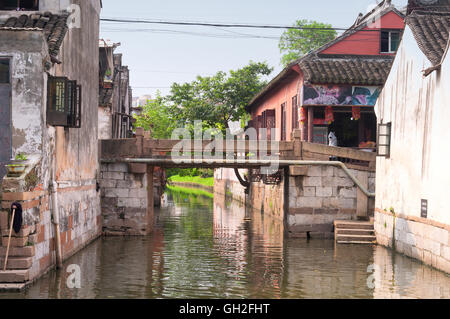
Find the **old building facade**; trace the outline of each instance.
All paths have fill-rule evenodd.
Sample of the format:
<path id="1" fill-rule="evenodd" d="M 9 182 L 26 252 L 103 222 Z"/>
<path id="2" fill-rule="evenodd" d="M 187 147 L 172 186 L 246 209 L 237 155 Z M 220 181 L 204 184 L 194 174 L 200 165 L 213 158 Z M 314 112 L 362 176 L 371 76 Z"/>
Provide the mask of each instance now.
<path id="1" fill-rule="evenodd" d="M 134 121 L 132 117 L 132 90 L 130 84 L 130 72 L 128 67 L 122 64 L 123 54 L 114 54 L 114 51 L 120 44 L 101 39 L 99 42 L 100 80 L 99 97 L 99 139 L 115 139 L 132 137 L 132 125 Z"/>
<path id="2" fill-rule="evenodd" d="M 249 103 L 247 110 L 252 116 L 251 126 L 257 128 L 270 128 L 275 129 L 277 140 L 291 140 L 291 133 L 296 129 L 302 130 L 302 140 L 315 143 L 328 144 L 328 134 L 334 131 L 338 141 L 338 146 L 370 149 L 374 148 L 376 133 L 376 120 L 373 108 L 381 88 L 387 78 L 404 26 L 404 15 L 394 7 L 390 1 L 383 1 L 369 13 L 359 16 L 353 26 L 336 39 L 290 64 L 270 82 L 268 86 Z"/>
<path id="3" fill-rule="evenodd" d="M 21 203 L 23 210 L 23 226 L 21 232 L 15 234 L 9 252 L 8 271 L 0 273 L 0 283 L 26 283 L 41 275 L 56 264 L 72 255 L 101 234 L 100 197 L 96 183 L 99 172 L 98 151 L 98 51 L 100 0 L 78 0 L 66 1 L 41 0 L 32 2 L 21 2 L 23 12 L 4 6 L 0 12 L 0 54 L 2 79 L 1 102 L 2 122 L 1 139 L 2 165 L 20 153 L 28 157 L 25 173 L 14 176 L 2 174 L 1 235 L 7 237 L 12 202 Z M 3 260 L 7 249 L 2 246 L 1 255 Z"/>
<path id="4" fill-rule="evenodd" d="M 377 117 L 383 139 L 383 156 L 377 159 L 377 168 L 375 226 L 378 243 L 387 246 L 429 265 L 450 273 L 450 217 L 448 201 L 450 180 L 447 160 L 450 155 L 448 121 L 450 117 L 449 105 L 450 71 L 449 39 L 450 25 L 450 6 L 441 6 L 432 10 L 410 10 L 410 14 L 406 19 L 407 24 L 401 45 L 388 80 L 376 106 Z M 409 1 L 415 5 L 421 1 Z"/>

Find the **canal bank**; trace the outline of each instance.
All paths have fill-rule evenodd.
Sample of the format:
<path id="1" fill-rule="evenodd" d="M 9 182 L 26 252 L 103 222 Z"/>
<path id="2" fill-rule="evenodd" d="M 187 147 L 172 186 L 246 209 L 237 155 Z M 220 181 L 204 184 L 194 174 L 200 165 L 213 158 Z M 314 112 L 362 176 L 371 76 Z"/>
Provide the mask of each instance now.
<path id="1" fill-rule="evenodd" d="M 241 204 L 216 193 L 213 199 L 182 192 L 175 193 L 168 191 L 163 202 L 163 207 L 155 211 L 154 233 L 140 237 L 106 237 L 98 240 L 65 262 L 63 269 L 48 273 L 22 293 L 1 293 L 0 298 L 137 298 L 266 298 L 270 299 L 289 298 L 450 298 L 450 278 L 443 273 L 382 247 L 372 246 L 335 246 L 333 240 L 318 239 L 309 241 L 304 239 L 284 237 L 283 223 L 253 210 L 251 222 L 244 220 L 245 214 Z M 69 289 L 67 283 L 70 274 L 66 271 L 70 265 L 79 265 L 81 270 L 81 288 Z"/>

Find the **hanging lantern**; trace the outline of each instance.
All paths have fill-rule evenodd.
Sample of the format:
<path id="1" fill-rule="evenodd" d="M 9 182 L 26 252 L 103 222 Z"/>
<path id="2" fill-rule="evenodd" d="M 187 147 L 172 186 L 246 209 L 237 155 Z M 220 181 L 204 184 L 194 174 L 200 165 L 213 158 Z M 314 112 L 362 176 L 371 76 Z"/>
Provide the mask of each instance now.
<path id="1" fill-rule="evenodd" d="M 331 106 L 327 106 L 325 110 L 325 120 L 328 124 L 329 126 L 333 121 L 334 123 L 334 117 L 333 110 Z"/>
<path id="2" fill-rule="evenodd" d="M 304 107 L 300 107 L 300 120 L 302 127 L 307 120 L 307 113 L 305 108 Z"/>
<path id="3" fill-rule="evenodd" d="M 361 108 L 358 106 L 353 106 L 352 109 L 352 116 L 353 120 L 359 120 L 361 117 Z"/>

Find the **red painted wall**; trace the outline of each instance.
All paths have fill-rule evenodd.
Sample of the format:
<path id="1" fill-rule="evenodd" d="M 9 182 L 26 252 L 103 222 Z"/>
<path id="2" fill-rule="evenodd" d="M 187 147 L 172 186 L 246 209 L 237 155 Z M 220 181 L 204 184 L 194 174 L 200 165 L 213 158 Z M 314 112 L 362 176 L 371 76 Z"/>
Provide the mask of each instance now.
<path id="1" fill-rule="evenodd" d="M 281 80 L 279 86 L 268 93 L 267 93 L 263 99 L 253 105 L 251 113 L 252 119 L 253 119 L 262 114 L 265 110 L 274 109 L 276 110 L 276 122 L 277 140 L 281 140 L 281 120 L 282 116 L 281 111 L 281 105 L 286 102 L 287 112 L 286 116 L 287 120 L 287 141 L 291 141 L 291 134 L 293 130 L 292 125 L 292 98 L 298 94 L 298 101 L 301 102 L 301 89 L 303 85 L 303 75 L 298 73 L 297 71 L 292 70 L 285 78 Z"/>
<path id="2" fill-rule="evenodd" d="M 389 29 L 404 29 L 405 25 L 403 18 L 391 11 L 382 17 L 379 25 L 373 24 L 366 28 L 350 36 L 328 48 L 319 53 L 324 54 L 341 54 L 364 55 L 380 55 L 380 36 L 380 32 L 376 32 L 372 30 Z M 389 55 L 394 55 L 387 53 L 383 53 Z M 369 31 L 363 31 L 365 30 L 371 30 Z"/>

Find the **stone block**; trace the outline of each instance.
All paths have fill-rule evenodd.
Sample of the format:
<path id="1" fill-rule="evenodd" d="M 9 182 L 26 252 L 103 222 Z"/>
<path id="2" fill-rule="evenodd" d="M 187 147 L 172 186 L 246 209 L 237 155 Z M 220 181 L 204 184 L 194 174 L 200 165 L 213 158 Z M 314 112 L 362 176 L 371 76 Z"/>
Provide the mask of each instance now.
<path id="1" fill-rule="evenodd" d="M 137 179 L 126 179 L 124 180 L 118 180 L 116 186 L 116 187 L 121 188 L 135 189 L 142 188 L 143 186 L 143 184 L 141 180 Z"/>
<path id="2" fill-rule="evenodd" d="M 450 261 L 450 246 L 444 245 L 442 243 L 441 247 L 440 252 L 441 250 L 441 257 L 442 257 L 447 260 Z"/>
<path id="3" fill-rule="evenodd" d="M 339 208 L 344 209 L 356 209 L 356 200 L 354 199 L 344 198 L 340 198 L 338 199 L 339 203 Z"/>
<path id="4" fill-rule="evenodd" d="M 303 186 L 305 187 L 312 186 L 317 187 L 321 187 L 322 185 L 322 178 L 320 177 L 305 177 L 303 181 Z"/>
<path id="5" fill-rule="evenodd" d="M 103 172 L 102 174 L 102 178 L 105 179 L 122 180 L 124 180 L 124 173 L 122 172 Z"/>
<path id="6" fill-rule="evenodd" d="M 410 233 L 406 233 L 406 244 L 407 244 L 411 246 L 415 246 L 416 244 L 416 238 L 414 234 Z"/>
<path id="7" fill-rule="evenodd" d="M 332 195 L 332 187 L 316 187 L 316 196 L 321 197 L 331 197 Z"/>
<path id="8" fill-rule="evenodd" d="M 332 166 L 322 166 L 321 170 L 323 178 L 324 177 L 333 177 L 335 172 L 335 168 Z"/>
<path id="9" fill-rule="evenodd" d="M 140 189 L 135 189 L 129 192 L 129 197 L 131 198 L 135 198 L 146 199 L 148 195 L 147 190 L 142 188 Z"/>
<path id="10" fill-rule="evenodd" d="M 130 193 L 129 189 L 123 188 L 108 188 L 106 189 L 105 190 L 105 197 L 109 198 L 113 197 L 114 198 L 124 198 L 129 197 Z"/>
<path id="11" fill-rule="evenodd" d="M 9 213 L 6 211 L 0 211 L 0 225 L 1 229 L 8 229 L 9 227 Z"/>
<path id="12" fill-rule="evenodd" d="M 289 225 L 310 225 L 314 223 L 315 219 L 314 215 L 305 214 L 303 215 L 299 215 L 291 216 L 289 217 L 293 217 L 292 221 L 294 222 Z"/>
<path id="13" fill-rule="evenodd" d="M 305 176 L 308 174 L 309 168 L 306 166 L 290 166 L 289 169 L 289 174 L 292 176 Z"/>
<path id="14" fill-rule="evenodd" d="M 10 270 L 19 269 L 17 270 L 22 270 L 31 268 L 32 264 L 32 259 L 34 258 L 30 257 L 23 258 L 11 257 L 13 258 L 8 258 L 7 269 Z M 5 260 L 4 258 L 0 258 L 0 264 L 3 270 L 3 268 Z"/>
<path id="15" fill-rule="evenodd" d="M 320 166 L 310 166 L 308 167 L 307 176 L 312 177 L 321 177 L 322 175 L 322 170 Z"/>
<path id="16" fill-rule="evenodd" d="M 139 174 L 145 174 L 147 171 L 147 164 L 137 163 L 129 163 L 128 165 L 128 169 L 130 173 Z"/>
<path id="17" fill-rule="evenodd" d="M 339 189 L 339 196 L 345 198 L 357 198 L 357 191 L 356 187 L 350 187 L 352 188 L 346 187 L 338 189 Z"/>
<path id="18" fill-rule="evenodd" d="M 8 243 L 9 240 L 10 244 L 10 247 L 24 247 L 26 246 L 28 241 L 28 237 L 12 237 L 11 236 L 10 241 L 8 237 L 2 237 L 2 245 L 3 247 L 7 247 Z"/>
<path id="19" fill-rule="evenodd" d="M 303 190 L 303 196 L 306 197 L 315 197 L 316 195 L 316 187 L 312 187 L 308 186 L 309 187 L 304 187 Z"/>
<path id="20" fill-rule="evenodd" d="M 314 209 L 312 208 L 292 208 L 289 210 L 289 214 L 293 215 L 302 214 L 311 214 L 311 216 L 314 212 Z"/>
<path id="21" fill-rule="evenodd" d="M 0 282 L 5 283 L 22 283 L 27 282 L 30 278 L 29 274 L 29 270 L 9 270 L 5 271 L 1 271 L 0 274 Z"/>
<path id="22" fill-rule="evenodd" d="M 437 227 L 434 227 L 431 232 L 430 237 L 431 240 L 438 242 L 442 244 L 447 244 L 449 232 L 445 229 Z"/>
<path id="23" fill-rule="evenodd" d="M 432 253 L 430 251 L 426 250 L 425 250 L 423 252 L 423 261 L 426 265 L 430 265 L 431 267 L 432 261 Z"/>
<path id="24" fill-rule="evenodd" d="M 437 257 L 436 260 L 436 268 L 437 268 L 447 273 L 448 274 L 450 274 L 450 261 L 445 259 L 441 257 Z"/>
<path id="25" fill-rule="evenodd" d="M 99 183 L 101 188 L 115 188 L 117 184 L 120 181 L 115 180 L 103 179 L 101 179 Z"/>
<path id="26" fill-rule="evenodd" d="M 321 208 L 323 203 L 323 202 L 322 198 L 314 197 L 301 197 L 297 199 L 297 207 L 302 207 L 317 208 Z"/>
<path id="27" fill-rule="evenodd" d="M 339 208 L 339 202 L 338 198 L 334 197 L 329 197 L 327 198 L 323 198 L 323 207 L 326 208 Z"/>
<path id="28" fill-rule="evenodd" d="M 108 171 L 111 172 L 118 172 L 127 173 L 128 171 L 128 165 L 125 163 L 114 163 L 112 164 L 108 164 Z"/>
<path id="29" fill-rule="evenodd" d="M 143 204 L 141 199 L 135 198 L 118 198 L 118 206 L 121 207 L 138 208 L 146 206 L 146 204 Z"/>
<path id="30" fill-rule="evenodd" d="M 15 247 L 11 247 L 9 252 L 9 256 L 14 257 L 33 257 L 35 254 L 35 246 L 29 246 L 21 248 Z M 5 257 L 7 248 L 5 247 L 0 247 L 0 257 Z"/>

